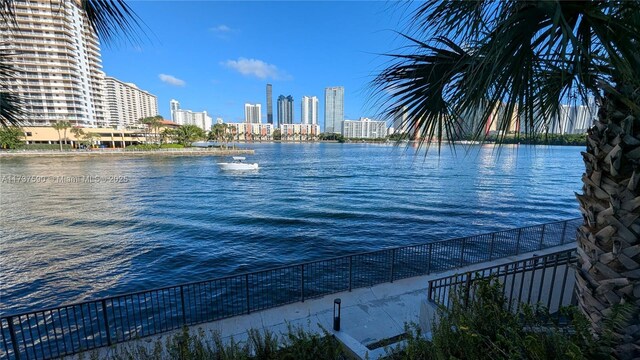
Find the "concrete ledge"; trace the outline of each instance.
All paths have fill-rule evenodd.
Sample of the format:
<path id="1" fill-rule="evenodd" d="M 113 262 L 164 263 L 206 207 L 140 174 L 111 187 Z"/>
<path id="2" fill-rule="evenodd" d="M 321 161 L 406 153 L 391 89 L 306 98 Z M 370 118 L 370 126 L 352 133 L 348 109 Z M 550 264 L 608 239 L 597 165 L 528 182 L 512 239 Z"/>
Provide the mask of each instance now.
<path id="1" fill-rule="evenodd" d="M 171 149 L 169 150 L 130 151 L 116 150 L 78 151 L 32 151 L 0 152 L 0 158 L 5 157 L 75 157 L 73 156 L 86 157 L 113 156 L 228 156 L 246 154 L 254 154 L 255 150 L 246 149 L 204 150 L 181 150 Z"/>

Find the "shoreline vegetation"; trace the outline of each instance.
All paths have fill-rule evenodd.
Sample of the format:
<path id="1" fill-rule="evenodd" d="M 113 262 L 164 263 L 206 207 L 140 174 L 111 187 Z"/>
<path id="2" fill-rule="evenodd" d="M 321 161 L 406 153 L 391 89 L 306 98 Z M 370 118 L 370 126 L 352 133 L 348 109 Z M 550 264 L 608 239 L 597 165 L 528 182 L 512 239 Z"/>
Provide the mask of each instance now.
<path id="1" fill-rule="evenodd" d="M 249 149 L 243 149 L 201 148 L 171 148 L 143 149 L 130 149 L 109 148 L 105 149 L 92 149 L 84 150 L 66 149 L 62 151 L 58 150 L 27 150 L 23 149 L 19 150 L 0 151 L 0 158 L 5 157 L 53 157 L 76 156 L 218 156 L 251 155 L 255 154 L 255 150 Z"/>

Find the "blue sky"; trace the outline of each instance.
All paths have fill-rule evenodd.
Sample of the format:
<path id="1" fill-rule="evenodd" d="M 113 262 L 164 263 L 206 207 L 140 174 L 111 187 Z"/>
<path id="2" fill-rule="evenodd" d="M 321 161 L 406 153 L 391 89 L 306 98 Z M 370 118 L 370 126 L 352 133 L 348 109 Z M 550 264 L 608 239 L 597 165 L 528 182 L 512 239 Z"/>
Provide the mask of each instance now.
<path id="1" fill-rule="evenodd" d="M 120 42 L 102 47 L 103 68 L 106 74 L 127 82 L 132 82 L 157 96 L 160 114 L 169 119 L 169 100 L 174 98 L 180 101 L 182 108 L 197 111 L 206 110 L 214 118 L 221 117 L 227 122 L 243 121 L 244 102 L 261 103 L 263 107 L 263 122 L 266 122 L 266 83 L 273 84 L 275 119 L 277 96 L 281 94 L 294 96 L 294 122 L 300 122 L 300 101 L 303 95 L 318 96 L 320 103 L 319 119 L 322 127 L 324 116 L 324 87 L 345 86 L 345 118 L 354 119 L 363 116 L 374 116 L 377 109 L 369 104 L 369 81 L 387 60 L 379 55 L 396 49 L 403 44 L 394 31 L 405 28 L 406 8 L 394 2 L 265 1 L 261 2 L 183 1 L 127 1 L 144 22 L 145 34 L 139 44 Z"/>

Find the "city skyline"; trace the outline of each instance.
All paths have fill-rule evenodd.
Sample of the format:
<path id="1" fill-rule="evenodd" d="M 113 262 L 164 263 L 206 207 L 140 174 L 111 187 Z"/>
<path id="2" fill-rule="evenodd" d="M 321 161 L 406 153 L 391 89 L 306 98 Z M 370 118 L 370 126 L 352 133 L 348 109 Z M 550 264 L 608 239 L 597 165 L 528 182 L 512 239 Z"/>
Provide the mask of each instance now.
<path id="1" fill-rule="evenodd" d="M 345 86 L 345 95 L 349 100 L 344 114 L 350 118 L 376 115 L 374 109 L 365 103 L 369 98 L 368 85 L 377 62 L 382 63 L 383 59 L 378 55 L 400 46 L 395 33 L 391 31 L 401 14 L 389 13 L 387 3 L 324 3 L 320 2 L 282 3 L 274 2 L 254 3 L 255 12 L 247 13 L 245 5 L 226 2 L 132 2 L 131 6 L 151 30 L 151 39 L 134 45 L 125 43 L 102 49 L 104 70 L 111 75 L 135 83 L 158 97 L 160 115 L 169 118 L 169 99 L 179 98 L 185 108 L 205 109 L 215 118 L 220 117 L 227 121 L 243 121 L 243 103 L 263 103 L 262 116 L 268 120 L 268 102 L 265 98 L 265 84 L 271 84 L 273 94 L 290 94 L 298 101 L 307 94 L 321 94 L 325 87 L 337 84 Z M 300 56 L 298 48 L 310 41 L 323 50 L 311 56 Z M 319 16 L 304 22 L 299 15 L 310 12 Z M 319 124 L 323 128 L 324 108 L 320 103 Z M 286 42 L 272 41 L 278 38 L 288 38 Z M 180 51 L 169 45 L 180 43 Z M 289 32 L 293 28 L 300 29 L 299 34 Z"/>

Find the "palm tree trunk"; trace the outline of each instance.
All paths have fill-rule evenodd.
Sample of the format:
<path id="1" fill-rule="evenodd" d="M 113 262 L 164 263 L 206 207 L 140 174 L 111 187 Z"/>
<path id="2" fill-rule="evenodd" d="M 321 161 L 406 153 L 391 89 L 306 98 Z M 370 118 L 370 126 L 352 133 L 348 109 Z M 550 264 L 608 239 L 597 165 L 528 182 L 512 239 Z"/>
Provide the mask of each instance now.
<path id="1" fill-rule="evenodd" d="M 587 151 L 582 153 L 586 168 L 583 178 L 583 194 L 577 194 L 584 220 L 577 232 L 579 263 L 576 279 L 579 306 L 590 319 L 596 334 L 603 334 L 604 326 L 603 319 L 616 313 L 629 315 L 629 320 L 624 327 L 612 330 L 617 344 L 614 349 L 616 357 L 627 359 L 640 357 L 640 320 L 638 316 L 640 307 L 640 196 L 639 192 L 640 174 L 640 117 L 638 111 L 633 112 L 629 107 L 607 95 L 599 109 L 598 120 L 588 132 Z M 635 104 L 640 105 L 640 94 L 621 88 L 622 93 Z M 629 304 L 622 307 L 618 304 Z"/>

